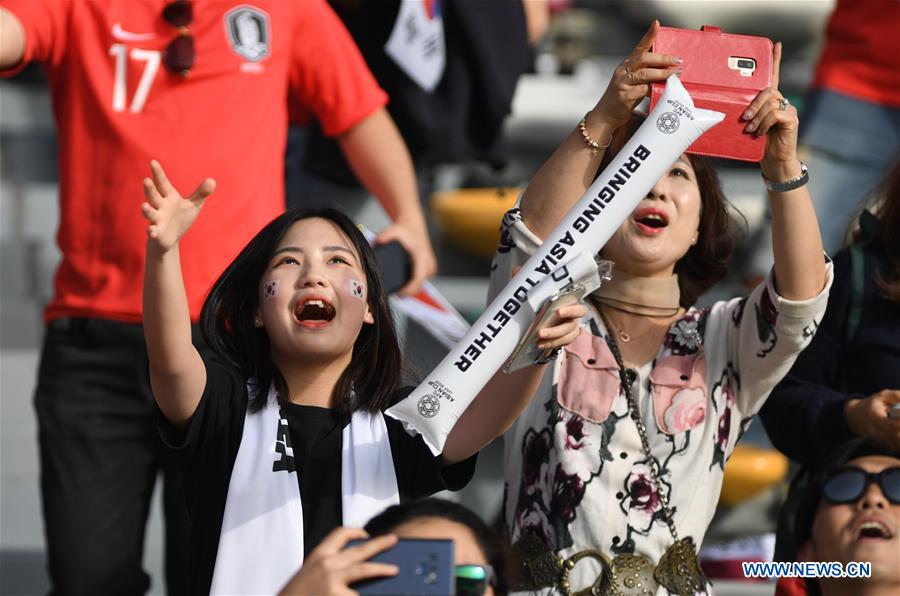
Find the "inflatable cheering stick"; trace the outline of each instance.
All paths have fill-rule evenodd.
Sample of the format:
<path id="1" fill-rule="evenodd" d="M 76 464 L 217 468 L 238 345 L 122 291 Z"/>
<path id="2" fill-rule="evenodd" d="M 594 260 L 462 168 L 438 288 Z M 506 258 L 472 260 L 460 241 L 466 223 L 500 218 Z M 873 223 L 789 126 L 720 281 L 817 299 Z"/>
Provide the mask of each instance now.
<path id="1" fill-rule="evenodd" d="M 569 258 L 580 253 L 596 254 L 672 164 L 700 135 L 723 119 L 723 113 L 695 108 L 690 97 L 676 76 L 668 77 L 664 94 L 646 120 L 575 205 L 472 326 L 463 339 L 407 398 L 386 411 L 388 415 L 403 422 L 407 432 L 421 434 L 434 455 L 440 453 L 451 429 L 474 398 L 511 355 L 534 318 L 533 308 L 527 307 L 529 292 Z"/>

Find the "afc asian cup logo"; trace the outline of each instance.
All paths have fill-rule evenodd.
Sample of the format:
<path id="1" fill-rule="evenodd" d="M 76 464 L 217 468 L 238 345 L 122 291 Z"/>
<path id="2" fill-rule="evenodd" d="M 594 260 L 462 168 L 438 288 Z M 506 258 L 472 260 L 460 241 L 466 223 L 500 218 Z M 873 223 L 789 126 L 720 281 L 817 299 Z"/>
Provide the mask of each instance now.
<path id="1" fill-rule="evenodd" d="M 437 397 L 429 394 L 424 396 L 418 400 L 417 407 L 420 415 L 426 418 L 431 418 L 437 415 L 440 409 L 440 404 Z"/>
<path id="2" fill-rule="evenodd" d="M 659 116 L 656 122 L 657 128 L 662 132 L 666 134 L 672 134 L 678 130 L 680 123 L 679 117 L 673 112 L 665 112 Z"/>

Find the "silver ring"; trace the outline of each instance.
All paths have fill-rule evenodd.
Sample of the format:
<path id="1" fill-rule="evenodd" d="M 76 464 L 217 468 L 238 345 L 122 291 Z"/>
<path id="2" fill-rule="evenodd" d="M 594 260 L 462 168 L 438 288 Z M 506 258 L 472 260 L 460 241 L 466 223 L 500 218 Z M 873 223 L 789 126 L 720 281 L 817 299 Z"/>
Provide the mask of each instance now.
<path id="1" fill-rule="evenodd" d="M 784 97 L 783 97 L 779 99 L 779 110 L 782 111 L 786 110 L 787 106 L 791 104 L 790 103 L 788 99 Z"/>

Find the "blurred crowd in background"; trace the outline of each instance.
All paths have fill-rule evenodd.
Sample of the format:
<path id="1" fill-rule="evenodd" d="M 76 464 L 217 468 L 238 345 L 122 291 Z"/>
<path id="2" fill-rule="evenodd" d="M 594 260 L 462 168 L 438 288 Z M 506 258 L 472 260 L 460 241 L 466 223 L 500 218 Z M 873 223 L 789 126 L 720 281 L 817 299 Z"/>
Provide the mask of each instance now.
<path id="1" fill-rule="evenodd" d="M 723 582 L 719 593 L 774 593 L 775 582 L 745 580 L 739 562 L 782 560 L 857 560 L 858 551 L 827 550 L 840 538 L 829 537 L 829 506 L 854 502 L 888 514 L 871 536 L 889 549 L 882 561 L 900 568 L 900 505 L 896 474 L 900 444 L 900 418 L 889 418 L 890 406 L 900 403 L 900 229 L 900 197 L 900 3 L 895 0 L 639 0 L 434 0 L 391 2 L 329 0 L 388 98 L 386 109 L 407 146 L 430 245 L 412 256 L 417 267 L 432 253 L 437 265 L 430 289 L 471 323 L 483 312 L 501 220 L 536 171 L 594 103 L 653 18 L 667 26 L 694 29 L 710 24 L 730 33 L 762 36 L 783 42 L 780 91 L 800 113 L 800 156 L 809 169 L 810 187 L 827 254 L 834 258 L 835 271 L 828 311 L 818 324 L 818 334 L 761 412 L 762 422 L 750 425 L 725 467 L 722 494 L 700 554 L 707 576 Z M 53 273 L 61 259 L 55 236 L 60 219 L 57 133 L 46 71 L 33 62 L 15 77 L 0 81 L 0 355 L 3 364 L 0 408 L 3 430 L 0 529 L 0 592 L 12 594 L 46 590 L 44 533 L 38 503 L 38 454 L 32 399 L 44 326 L 44 307 L 54 296 Z M 326 124 L 293 113 L 284 155 L 285 199 L 288 207 L 335 207 L 377 233 L 390 225 L 390 201 L 378 200 L 380 186 Z M 754 164 L 713 159 L 729 202 L 741 222 L 734 258 L 724 279 L 696 301 L 701 307 L 726 297 L 747 295 L 773 268 L 767 196 Z M 493 528 L 502 527 L 503 485 L 502 445 L 499 440 L 482 452 L 474 480 L 462 492 L 445 495 L 470 507 Z M 423 377 L 446 354 L 453 331 L 437 332 L 410 316 L 399 321 L 404 355 Z M 418 38 L 422 54 L 432 59 L 439 44 L 440 65 L 408 63 L 390 53 L 391 39 L 400 34 Z M 154 576 L 151 592 L 163 591 L 158 523 L 145 552 L 145 566 Z M 862 490 L 836 493 L 850 481 L 834 471 L 849 462 L 865 472 Z M 785 594 L 847 589 L 780 585 Z M 856 437 L 871 441 L 826 457 L 837 446 Z M 397 25 L 408 10 L 416 13 L 398 34 Z M 891 575 L 886 586 L 900 586 L 900 579 Z M 204 102 L 229 101 L 205 96 Z"/>

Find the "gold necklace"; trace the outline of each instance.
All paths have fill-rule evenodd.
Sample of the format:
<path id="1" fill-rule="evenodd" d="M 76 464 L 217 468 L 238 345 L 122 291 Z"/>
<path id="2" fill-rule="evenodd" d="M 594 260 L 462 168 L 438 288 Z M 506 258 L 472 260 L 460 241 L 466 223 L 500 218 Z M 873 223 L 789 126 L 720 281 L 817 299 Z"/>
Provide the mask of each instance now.
<path id="1" fill-rule="evenodd" d="M 625 343 L 629 343 L 631 339 L 631 335 L 625 331 L 618 323 L 614 326 L 611 323 L 608 330 L 612 332 L 617 333 L 619 340 Z M 604 321 L 608 321 L 608 317 L 604 317 Z M 617 331 L 614 327 L 618 327 Z"/>
<path id="2" fill-rule="evenodd" d="M 617 331 L 609 322 L 608 317 L 603 314 L 603 308 L 607 306 L 618 311 L 615 306 L 610 305 L 600 299 L 595 295 L 590 297 L 593 304 L 607 328 L 607 332 L 617 334 L 621 342 L 628 343 L 631 339 L 631 335 L 619 325 L 616 325 Z"/>
<path id="3" fill-rule="evenodd" d="M 629 309 L 625 308 L 621 308 L 601 298 L 594 298 L 594 305 L 604 322 L 607 326 L 607 330 L 616 334 L 621 342 L 627 343 L 633 338 L 618 321 L 612 324 L 607 314 L 603 314 L 603 307 L 638 316 L 643 316 L 655 319 L 670 318 L 678 316 L 682 313 L 681 307 L 676 308 L 674 312 L 660 313 L 656 314 L 636 313 Z"/>

